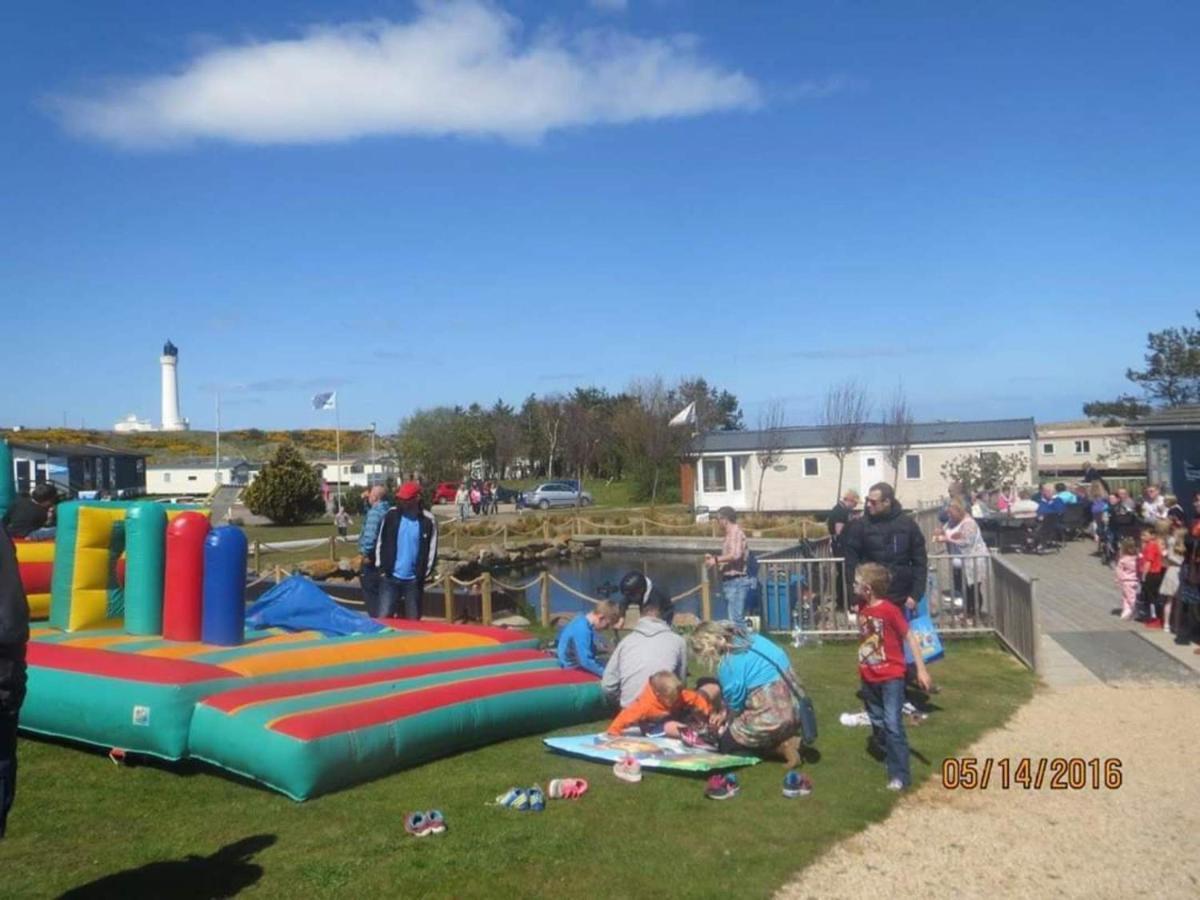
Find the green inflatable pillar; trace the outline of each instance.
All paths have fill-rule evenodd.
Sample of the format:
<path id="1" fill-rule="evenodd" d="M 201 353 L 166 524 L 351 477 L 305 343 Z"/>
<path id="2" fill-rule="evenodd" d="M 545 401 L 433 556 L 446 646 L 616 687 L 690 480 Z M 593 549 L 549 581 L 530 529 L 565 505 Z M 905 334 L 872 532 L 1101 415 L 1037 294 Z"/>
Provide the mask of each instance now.
<path id="1" fill-rule="evenodd" d="M 13 460 L 10 446 L 6 440 L 0 440 L 0 517 L 4 516 L 11 507 L 15 499 L 15 481 Z"/>
<path id="2" fill-rule="evenodd" d="M 124 620 L 126 633 L 134 635 L 158 635 L 162 634 L 165 542 L 167 515 L 163 505 L 152 502 L 135 502 L 128 510 L 125 521 L 125 537 L 126 569 L 124 594 L 125 604 Z"/>

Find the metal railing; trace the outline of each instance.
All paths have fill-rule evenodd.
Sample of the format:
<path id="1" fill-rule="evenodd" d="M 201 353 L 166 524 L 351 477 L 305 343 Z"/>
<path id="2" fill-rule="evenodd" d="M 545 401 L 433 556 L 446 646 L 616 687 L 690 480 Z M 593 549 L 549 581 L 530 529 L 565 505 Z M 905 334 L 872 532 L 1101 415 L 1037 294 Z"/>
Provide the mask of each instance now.
<path id="1" fill-rule="evenodd" d="M 1030 668 L 1036 671 L 1039 634 L 1037 610 L 1036 579 L 1025 575 L 1000 558 L 992 556 L 992 604 L 994 612 L 994 630 L 1007 647 Z"/>

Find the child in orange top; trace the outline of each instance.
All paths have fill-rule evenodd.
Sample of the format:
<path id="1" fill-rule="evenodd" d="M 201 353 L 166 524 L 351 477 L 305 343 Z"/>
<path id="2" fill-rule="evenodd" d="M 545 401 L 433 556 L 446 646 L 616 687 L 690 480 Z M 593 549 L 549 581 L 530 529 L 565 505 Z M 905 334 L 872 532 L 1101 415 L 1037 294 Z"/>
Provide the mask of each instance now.
<path id="1" fill-rule="evenodd" d="M 1138 570 L 1141 577 L 1141 601 L 1142 619 L 1148 628 L 1162 628 L 1162 605 L 1159 595 L 1160 588 L 1164 575 L 1164 565 L 1162 545 L 1154 528 L 1145 528 L 1142 534 L 1141 551 L 1139 557 Z"/>
<path id="2" fill-rule="evenodd" d="M 680 718 L 690 713 L 697 713 L 706 718 L 711 712 L 711 704 L 703 694 L 684 688 L 681 681 L 674 673 L 665 670 L 654 674 L 649 678 L 646 686 L 634 702 L 620 712 L 607 729 L 609 734 L 620 734 L 626 727 L 655 723 L 671 718 Z"/>

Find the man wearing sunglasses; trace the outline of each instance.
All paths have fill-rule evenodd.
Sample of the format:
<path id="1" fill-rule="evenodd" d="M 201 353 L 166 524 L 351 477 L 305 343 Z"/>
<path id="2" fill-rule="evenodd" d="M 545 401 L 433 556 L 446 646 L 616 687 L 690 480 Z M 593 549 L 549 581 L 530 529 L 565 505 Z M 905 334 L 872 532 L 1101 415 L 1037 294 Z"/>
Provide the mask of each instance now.
<path id="1" fill-rule="evenodd" d="M 860 564 L 868 562 L 879 563 L 889 570 L 890 577 L 888 599 L 902 608 L 914 609 L 925 588 L 927 573 L 927 554 L 924 536 L 911 516 L 905 514 L 890 484 L 882 482 L 872 486 L 867 495 L 865 516 L 848 524 L 842 534 L 842 552 L 845 558 L 847 582 L 853 583 L 855 571 Z"/>

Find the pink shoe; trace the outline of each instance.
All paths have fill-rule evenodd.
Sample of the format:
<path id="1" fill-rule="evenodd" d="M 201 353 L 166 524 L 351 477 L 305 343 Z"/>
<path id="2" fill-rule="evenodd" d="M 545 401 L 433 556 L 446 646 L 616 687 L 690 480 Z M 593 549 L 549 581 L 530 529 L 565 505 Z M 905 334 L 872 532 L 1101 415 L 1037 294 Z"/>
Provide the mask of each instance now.
<path id="1" fill-rule="evenodd" d="M 588 783 L 585 779 L 577 778 L 552 779 L 548 786 L 548 794 L 551 799 L 578 799 L 588 790 Z"/>
<path id="2" fill-rule="evenodd" d="M 715 752 L 718 748 L 704 739 L 694 729 L 688 728 L 682 731 L 680 735 L 680 740 L 687 746 L 692 748 Z"/>

